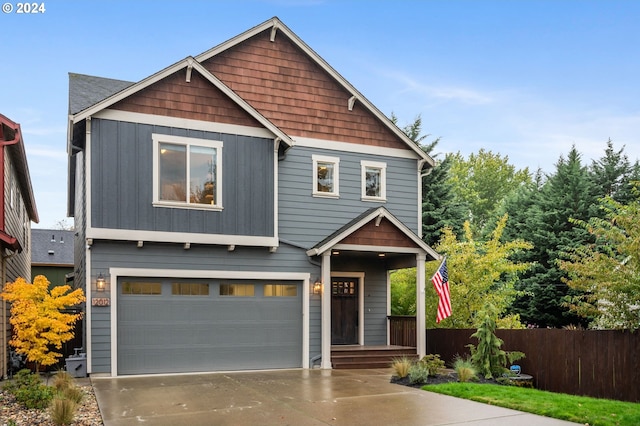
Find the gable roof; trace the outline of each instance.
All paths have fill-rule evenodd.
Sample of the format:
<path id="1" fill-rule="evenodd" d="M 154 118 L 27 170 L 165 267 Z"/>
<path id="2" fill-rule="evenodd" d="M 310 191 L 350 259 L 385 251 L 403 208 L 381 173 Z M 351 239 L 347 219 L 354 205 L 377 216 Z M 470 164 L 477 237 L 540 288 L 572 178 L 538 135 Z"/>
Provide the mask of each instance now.
<path id="1" fill-rule="evenodd" d="M 31 265 L 42 265 L 74 266 L 74 231 L 45 229 L 32 229 L 31 234 Z"/>
<path id="2" fill-rule="evenodd" d="M 401 236 L 412 243 L 415 247 L 424 251 L 428 255 L 434 259 L 441 259 L 440 255 L 422 240 L 384 207 L 370 209 L 365 211 L 360 215 L 352 220 L 318 243 L 306 252 L 308 256 L 316 256 L 321 255 L 347 239 L 372 222 L 377 228 L 384 219 L 389 222 Z M 383 247 L 395 247 L 392 243 Z M 402 247 L 407 247 L 403 243 Z"/>
<path id="3" fill-rule="evenodd" d="M 434 160 L 426 153 L 352 85 L 282 22 L 276 16 L 269 20 L 195 57 L 198 62 L 202 63 L 263 32 L 270 29 L 270 40 L 274 41 L 279 31 L 285 35 L 305 54 L 351 95 L 350 99 L 345 99 L 345 105 L 351 110 L 356 102 L 360 104 L 378 119 L 380 123 L 394 134 L 409 148 L 414 151 L 423 162 L 431 166 L 435 164 Z"/>
<path id="4" fill-rule="evenodd" d="M 69 114 L 75 114 L 135 84 L 134 82 L 125 81 L 73 73 L 69 73 Z"/>
<path id="5" fill-rule="evenodd" d="M 189 80 L 193 69 L 199 73 L 231 99 L 268 130 L 272 132 L 274 136 L 286 144 L 290 146 L 294 144 L 292 139 L 284 132 L 267 119 L 205 68 L 192 57 L 188 57 L 138 82 L 128 86 L 112 94 L 106 98 L 83 109 L 74 114 L 72 113 L 70 119 L 73 124 L 77 123 L 148 87 L 157 82 L 173 74 L 178 71 L 185 70 L 185 78 Z"/>

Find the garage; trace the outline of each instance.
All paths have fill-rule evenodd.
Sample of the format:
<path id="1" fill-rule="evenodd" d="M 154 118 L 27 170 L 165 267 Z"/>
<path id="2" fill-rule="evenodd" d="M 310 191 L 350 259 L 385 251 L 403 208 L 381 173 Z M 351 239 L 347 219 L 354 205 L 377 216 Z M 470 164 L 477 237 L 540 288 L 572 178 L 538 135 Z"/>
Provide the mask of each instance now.
<path id="1" fill-rule="evenodd" d="M 302 297 L 301 282 L 285 281 L 186 279 L 119 277 L 117 291 L 117 375 L 163 373 L 177 373 L 234 370 L 289 368 L 302 368 Z"/>

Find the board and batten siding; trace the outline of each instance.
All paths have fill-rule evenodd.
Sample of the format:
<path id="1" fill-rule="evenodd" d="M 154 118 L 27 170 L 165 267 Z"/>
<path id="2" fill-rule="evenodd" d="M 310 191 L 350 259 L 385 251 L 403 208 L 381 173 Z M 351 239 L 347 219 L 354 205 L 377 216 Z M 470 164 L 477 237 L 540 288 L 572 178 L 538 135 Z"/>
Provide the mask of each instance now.
<path id="1" fill-rule="evenodd" d="M 276 252 L 272 254 L 267 248 L 238 247 L 233 251 L 228 251 L 226 247 L 199 245 L 194 245 L 187 251 L 179 244 L 161 244 L 147 243 L 139 249 L 134 243 L 111 241 L 94 241 L 91 251 L 92 270 L 108 273 L 109 268 L 125 268 L 174 270 L 178 276 L 181 271 L 217 271 L 290 272 L 309 273 L 312 281 L 320 275 L 320 268 L 310 263 L 304 250 L 286 245 L 281 245 Z M 91 333 L 92 355 L 92 373 L 111 373 L 111 306 L 106 307 L 92 307 Z M 310 295 L 310 309 L 309 318 L 311 326 L 310 331 L 310 357 L 320 353 L 320 323 L 319 296 Z"/>
<path id="2" fill-rule="evenodd" d="M 184 129 L 101 119 L 92 119 L 91 176 L 91 226 L 95 228 L 172 232 L 258 236 L 274 236 L 274 176 L 273 163 L 274 153 L 273 140 L 261 138 Z M 223 211 L 216 211 L 160 207 L 153 207 L 153 147 L 152 134 L 162 134 L 202 139 L 222 141 L 222 193 Z"/>
<path id="3" fill-rule="evenodd" d="M 366 154 L 314 149 L 303 147 L 293 147 L 287 153 L 286 159 L 279 164 L 279 237 L 310 248 L 317 243 L 368 209 L 383 206 L 418 235 L 418 196 L 417 161 L 412 159 Z M 312 154 L 339 158 L 339 198 L 315 197 L 312 194 L 313 185 L 312 181 L 313 165 Z M 386 202 L 378 201 L 363 201 L 361 195 L 361 160 L 386 163 Z"/>

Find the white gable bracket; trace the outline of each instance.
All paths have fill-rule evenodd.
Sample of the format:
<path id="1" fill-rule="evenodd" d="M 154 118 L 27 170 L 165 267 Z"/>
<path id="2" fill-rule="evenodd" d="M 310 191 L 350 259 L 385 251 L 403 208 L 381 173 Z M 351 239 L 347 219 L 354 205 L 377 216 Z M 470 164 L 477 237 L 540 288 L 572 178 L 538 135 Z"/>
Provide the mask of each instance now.
<path id="1" fill-rule="evenodd" d="M 350 99 L 349 97 L 348 104 L 348 110 L 351 111 L 352 111 L 356 100 L 357 100 L 357 97 L 354 95 L 352 95 Z"/>
<path id="2" fill-rule="evenodd" d="M 272 42 L 276 41 L 275 40 L 276 33 L 278 29 L 278 26 L 275 22 L 272 28 L 271 27 L 270 40 Z"/>
<path id="3" fill-rule="evenodd" d="M 189 58 L 190 59 L 187 59 L 186 79 L 186 82 L 190 82 L 191 78 L 192 71 L 193 67 L 193 63 L 194 63 L 193 59 Z"/>
<path id="4" fill-rule="evenodd" d="M 380 226 L 380 223 L 383 217 L 383 215 L 381 212 L 376 218 L 375 222 L 375 226 L 378 227 Z"/>

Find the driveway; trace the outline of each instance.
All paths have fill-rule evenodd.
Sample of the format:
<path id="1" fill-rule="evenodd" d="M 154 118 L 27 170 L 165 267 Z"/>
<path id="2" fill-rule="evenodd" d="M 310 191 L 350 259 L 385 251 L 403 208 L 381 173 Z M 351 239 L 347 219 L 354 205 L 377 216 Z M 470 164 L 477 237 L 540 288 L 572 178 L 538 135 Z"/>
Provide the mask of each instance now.
<path id="1" fill-rule="evenodd" d="M 496 426 L 505 425 L 550 426 L 572 425 L 566 422 L 437 394 L 390 383 L 390 370 L 288 370 L 249 372 L 112 378 L 92 378 L 92 384 L 106 426 L 143 425 L 347 425 L 352 426 L 363 425 L 469 425 Z"/>

